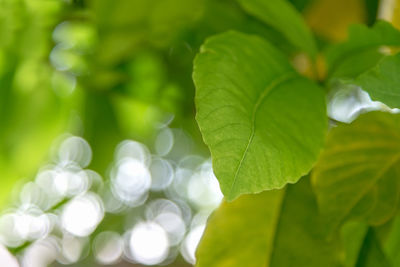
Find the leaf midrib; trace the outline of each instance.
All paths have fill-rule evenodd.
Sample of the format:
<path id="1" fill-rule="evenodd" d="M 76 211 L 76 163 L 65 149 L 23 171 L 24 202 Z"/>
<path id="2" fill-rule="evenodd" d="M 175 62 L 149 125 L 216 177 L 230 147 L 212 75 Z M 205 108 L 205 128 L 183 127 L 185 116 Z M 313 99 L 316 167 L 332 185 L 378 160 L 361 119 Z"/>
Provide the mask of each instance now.
<path id="1" fill-rule="evenodd" d="M 261 104 L 274 89 L 283 83 L 284 83 L 299 76 L 295 71 L 291 71 L 282 75 L 271 82 L 262 92 L 258 97 L 256 103 L 253 108 L 252 112 L 251 123 L 251 133 L 248 140 L 247 144 L 240 161 L 236 168 L 234 178 L 229 193 L 230 197 L 232 195 L 232 191 L 237 181 L 237 178 L 240 171 L 243 163 L 248 153 L 248 150 L 253 140 L 255 132 L 255 124 L 256 116 Z"/>

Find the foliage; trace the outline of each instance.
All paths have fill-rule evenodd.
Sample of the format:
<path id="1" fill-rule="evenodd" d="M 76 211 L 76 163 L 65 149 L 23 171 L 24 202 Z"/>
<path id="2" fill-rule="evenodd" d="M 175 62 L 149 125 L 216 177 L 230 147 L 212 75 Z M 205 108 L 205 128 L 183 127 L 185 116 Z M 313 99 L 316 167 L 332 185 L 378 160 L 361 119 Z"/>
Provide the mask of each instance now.
<path id="1" fill-rule="evenodd" d="M 310 170 L 322 146 L 326 128 L 325 101 L 322 89 L 296 73 L 284 55 L 262 39 L 234 32 L 230 32 L 208 39 L 195 61 L 194 78 L 197 89 L 196 99 L 197 111 L 197 120 L 205 142 L 211 149 L 214 171 L 219 179 L 221 188 L 228 200 L 232 200 L 242 193 L 255 193 L 266 189 L 279 188 L 289 182 L 295 182 Z M 302 124 L 298 121 L 308 121 Z"/>
<path id="2" fill-rule="evenodd" d="M 208 158 L 211 153 L 212 167 L 225 199 L 217 210 L 211 215 L 197 251 L 197 266 L 272 266 L 333 266 L 337 267 L 400 266 L 399 164 L 400 142 L 400 60 L 399 1 L 371 0 L 81 0 L 0 0 L 0 205 L 4 212 L 0 217 L 0 252 L 5 245 L 24 266 L 35 247 L 51 237 L 60 251 L 52 258 L 41 257 L 42 264 L 96 266 L 96 240 L 115 238 L 103 234 L 111 231 L 125 237 L 125 258 L 118 266 L 126 266 L 128 260 L 149 265 L 189 266 L 195 259 L 182 253 L 186 240 L 201 235 L 205 219 L 221 200 L 219 189 L 211 193 L 202 189 L 203 177 L 214 178 Z M 126 252 L 135 226 L 155 227 L 151 207 L 161 199 L 179 211 L 184 230 L 176 239 L 169 231 L 170 253 L 159 261 L 141 261 Z M 73 202 L 94 199 L 106 207 L 96 223 L 83 233 L 60 224 Z M 130 191 L 136 171 L 125 171 L 121 166 L 126 162 L 138 165 L 145 175 L 155 166 L 168 169 L 175 177 L 167 189 L 149 189 L 139 197 Z M 13 234 L 18 227 L 11 227 L 6 219 L 15 215 L 27 219 L 26 206 L 42 209 L 41 213 L 55 220 L 49 233 L 29 236 L 26 226 L 17 240 Z M 56 195 L 64 183 L 56 183 L 56 175 L 63 172 L 86 175 L 90 185 L 79 193 L 70 188 Z M 120 201 L 107 202 L 108 196 L 115 197 L 116 175 L 121 172 L 131 180 L 123 187 Z M 75 141 L 87 148 L 81 155 L 62 150 L 66 143 Z M 65 242 L 79 252 L 76 258 L 64 251 Z M 48 187 L 39 182 L 47 177 L 58 186 Z M 165 137 L 175 143 L 162 144 Z M 376 20 L 378 14 L 389 21 Z M 37 189 L 40 197 L 32 197 Z M 74 161 L 65 163 L 65 157 Z"/>
<path id="3" fill-rule="evenodd" d="M 396 55 L 384 57 L 377 65 L 365 72 L 360 75 L 356 78 L 355 83 L 363 88 L 369 93 L 372 99 L 384 102 L 391 107 L 398 107 L 399 99 L 398 97 L 397 86 L 399 83 L 399 78 L 397 75 L 399 72 L 400 58 L 400 54 L 396 54 Z"/>
<path id="4" fill-rule="evenodd" d="M 321 262 L 325 266 L 340 266 L 340 262 L 343 258 L 340 249 L 340 240 L 335 239 L 328 242 L 324 239 L 325 217 L 319 216 L 316 202 L 307 177 L 303 177 L 295 186 L 291 185 L 283 190 L 276 190 L 264 192 L 258 195 L 244 196 L 238 200 L 228 204 L 224 203 L 214 215 L 209 219 L 209 226 L 206 231 L 198 252 L 198 266 L 238 266 L 242 265 L 251 266 L 320 266 Z M 215 247 L 210 251 L 208 247 Z M 294 238 L 299 242 L 294 242 Z"/>
<path id="5" fill-rule="evenodd" d="M 309 30 L 305 29 L 299 13 L 287 15 L 297 11 L 289 3 L 282 0 L 270 1 L 239 1 L 247 12 L 279 31 L 296 47 L 295 51 L 309 54 L 308 62 L 314 81 L 303 78 L 290 67 L 293 51 L 284 55 L 276 49 L 269 39 L 235 32 L 229 32 L 211 37 L 204 43 L 194 62 L 194 80 L 196 87 L 197 120 L 205 142 L 211 151 L 214 171 L 227 201 L 211 216 L 197 252 L 198 259 L 197 266 L 398 266 L 398 261 L 393 258 L 394 245 L 400 238 L 396 231 L 399 195 L 399 113 L 395 108 L 400 107 L 398 96 L 400 92 L 400 60 L 396 48 L 400 46 L 400 31 L 387 22 L 378 21 L 371 27 L 356 25 L 350 27 L 348 39 L 336 44 L 325 43 L 316 53 Z M 381 111 L 368 112 L 368 107 L 360 111 L 361 116 L 349 124 L 332 120 L 327 134 L 326 116 L 323 92 L 319 85 L 324 86 L 327 93 L 354 87 L 368 92 L 373 100 L 380 101 Z M 326 61 L 326 75 L 316 59 Z M 273 7 L 279 7 L 279 18 L 273 19 L 276 14 Z M 237 198 L 240 194 L 254 193 Z"/>

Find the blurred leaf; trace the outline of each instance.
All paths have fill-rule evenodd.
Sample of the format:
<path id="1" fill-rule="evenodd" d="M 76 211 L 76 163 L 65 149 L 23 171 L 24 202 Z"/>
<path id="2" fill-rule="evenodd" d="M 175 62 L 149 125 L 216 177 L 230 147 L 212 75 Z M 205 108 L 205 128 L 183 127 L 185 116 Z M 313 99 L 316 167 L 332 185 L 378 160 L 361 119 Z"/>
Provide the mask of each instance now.
<path id="1" fill-rule="evenodd" d="M 307 177 L 305 177 L 295 185 L 290 185 L 285 189 L 270 191 L 255 195 L 246 195 L 230 203 L 223 203 L 219 209 L 211 216 L 204 234 L 197 251 L 197 267 L 205 266 L 209 267 L 218 266 L 230 267 L 243 266 L 255 267 L 264 266 L 272 267 L 291 266 L 307 267 L 318 266 L 343 266 L 343 256 L 344 252 L 341 247 L 339 237 L 328 241 L 325 235 L 325 219 L 319 216 L 316 202 Z M 353 234 L 353 240 L 360 237 Z"/>
<path id="2" fill-rule="evenodd" d="M 340 236 L 342 241 L 345 257 L 344 262 L 344 266 L 349 267 L 356 266 L 362 246 L 363 246 L 364 239 L 369 229 L 368 225 L 358 222 L 350 221 L 343 225 L 343 226 L 340 230 Z"/>
<path id="3" fill-rule="evenodd" d="M 399 0 L 395 0 L 395 5 L 393 9 L 393 14 L 392 21 L 393 25 L 399 29 L 400 29 L 400 2 Z"/>
<path id="4" fill-rule="evenodd" d="M 354 81 L 353 79 L 362 73 L 374 67 L 384 56 L 378 49 L 367 49 L 365 50 L 361 50 L 354 53 L 344 60 L 340 62 L 340 66 L 336 69 L 335 69 L 334 73 L 331 73 L 330 80 L 331 82 L 335 79 L 339 79 L 344 82 L 348 82 L 353 83 Z"/>
<path id="5" fill-rule="evenodd" d="M 297 49 L 294 46 L 288 42 L 284 35 L 275 28 L 266 24 L 254 17 L 248 15 L 239 4 L 237 1 L 225 0 L 221 0 L 217 1 L 213 0 L 207 0 L 203 14 L 192 33 L 196 38 L 193 44 L 196 49 L 201 45 L 208 36 L 223 32 L 230 30 L 234 30 L 250 34 L 257 34 L 267 39 L 279 49 L 286 52 L 291 53 Z"/>
<path id="6" fill-rule="evenodd" d="M 329 78 L 352 78 L 361 73 L 376 65 L 382 55 L 377 50 L 382 46 L 400 46 L 400 32 L 387 22 L 379 21 L 371 29 L 363 25 L 354 25 L 349 28 L 349 37 L 347 41 L 330 47 L 326 52 Z"/>
<path id="7" fill-rule="evenodd" d="M 305 14 L 305 18 L 308 24 L 315 33 L 329 40 L 338 41 L 346 38 L 349 25 L 356 23 L 363 23 L 366 19 L 366 13 L 364 4 L 364 0 L 314 0 L 307 8 L 304 12 Z"/>
<path id="8" fill-rule="evenodd" d="M 383 241 L 380 242 L 384 252 L 388 260 L 391 262 L 392 266 L 396 267 L 400 266 L 400 254 L 398 253 L 400 249 L 400 216 L 398 215 L 397 215 L 390 224 L 390 227 L 386 237 L 385 237 Z"/>
<path id="9" fill-rule="evenodd" d="M 306 52 L 313 58 L 315 58 L 317 53 L 317 48 L 311 32 L 304 22 L 301 16 L 291 4 L 285 0 L 238 0 L 245 10 L 267 24 L 272 26 L 281 32 L 289 41 L 302 50 Z"/>
<path id="10" fill-rule="evenodd" d="M 143 0 L 116 0 L 111 2 L 107 0 L 90 1 L 91 10 L 92 9 L 99 28 L 99 41 L 102 45 L 98 47 L 96 62 L 104 66 L 117 64 L 127 58 L 137 49 L 144 45 L 148 45 L 158 47 L 165 47 L 186 27 L 200 18 L 203 10 L 204 0 L 159 0 L 155 2 Z"/>
<path id="11" fill-rule="evenodd" d="M 361 116 L 349 125 L 342 124 L 331 130 L 328 136 L 326 147 L 312 173 L 312 178 L 321 212 L 327 216 L 329 223 L 329 228 L 335 229 L 345 221 L 352 219 L 366 220 L 369 224 L 378 225 L 390 219 L 397 210 L 397 205 L 400 195 L 400 185 L 399 181 L 400 173 L 399 163 L 400 157 L 400 123 L 400 115 L 381 112 L 371 112 Z"/>
<path id="12" fill-rule="evenodd" d="M 207 39 L 194 63 L 194 78 L 196 89 L 197 120 L 205 142 L 211 150 L 214 171 L 220 183 L 221 190 L 229 201 L 244 193 L 254 193 L 269 189 L 280 188 L 289 182 L 294 183 L 310 170 L 316 159 L 323 143 L 326 127 L 325 102 L 322 90 L 316 85 L 297 74 L 283 55 L 268 43 L 257 37 L 234 32 L 229 32 Z"/>
<path id="13" fill-rule="evenodd" d="M 166 78 L 165 71 L 166 69 L 162 61 L 160 56 L 145 52 L 141 52 L 134 60 L 129 66 L 129 70 L 130 82 L 126 83 L 128 93 L 138 99 L 151 102 L 158 100 L 160 93 L 161 88 L 165 83 Z"/>
<path id="14" fill-rule="evenodd" d="M 398 0 L 381 0 L 380 3 L 379 12 L 379 16 L 380 18 L 390 22 L 397 28 L 400 29 L 400 1 Z"/>
<path id="15" fill-rule="evenodd" d="M 365 4 L 366 14 L 367 12 L 367 18 L 366 22 L 368 26 L 372 25 L 376 22 L 378 13 L 379 6 L 380 0 L 364 0 Z"/>
<path id="16" fill-rule="evenodd" d="M 386 257 L 377 239 L 373 230 L 369 230 L 364 241 L 363 246 L 360 253 L 358 261 L 356 267 L 374 267 L 378 266 L 383 267 L 390 267 L 392 266 Z"/>
<path id="17" fill-rule="evenodd" d="M 393 56 L 384 57 L 378 64 L 378 65 L 364 73 L 355 79 L 355 84 L 359 85 L 366 91 L 367 91 L 373 100 L 381 101 L 382 102 L 393 108 L 399 108 L 400 106 L 400 54 L 397 54 Z"/>
<path id="18" fill-rule="evenodd" d="M 289 0 L 297 10 L 302 11 L 311 4 L 314 0 Z"/>
<path id="19" fill-rule="evenodd" d="M 84 128 L 83 137 L 88 141 L 92 148 L 94 156 L 90 167 L 103 175 L 106 171 L 113 159 L 114 151 L 116 146 L 124 137 L 127 138 L 131 136 L 124 132 L 124 128 L 117 123 L 117 111 L 115 111 L 112 99 L 109 95 L 96 91 L 86 92 L 84 107 L 82 114 L 82 121 Z"/>
<path id="20" fill-rule="evenodd" d="M 136 139 L 143 140 L 144 137 L 147 137 L 153 133 L 155 129 L 154 128 L 155 123 L 160 121 L 162 117 L 162 111 L 157 107 L 145 102 L 124 96 L 116 96 L 112 99 L 116 114 L 116 115 L 121 131 L 126 135 Z"/>

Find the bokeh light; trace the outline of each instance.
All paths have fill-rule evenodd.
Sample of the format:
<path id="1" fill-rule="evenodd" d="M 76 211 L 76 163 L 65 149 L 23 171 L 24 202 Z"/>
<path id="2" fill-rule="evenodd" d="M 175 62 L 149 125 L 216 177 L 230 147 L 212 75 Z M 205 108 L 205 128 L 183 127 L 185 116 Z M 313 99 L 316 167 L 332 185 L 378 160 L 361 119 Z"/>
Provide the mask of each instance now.
<path id="1" fill-rule="evenodd" d="M 200 141 L 198 131 L 193 123 L 187 121 L 187 111 L 192 109 L 183 102 L 193 97 L 186 81 L 172 80 L 169 76 L 183 62 L 192 62 L 195 50 L 187 43 L 183 61 L 173 53 L 174 46 L 161 48 L 159 41 L 150 40 L 138 33 L 124 34 L 125 25 L 150 25 L 151 35 L 166 44 L 168 39 L 163 30 L 151 25 L 161 25 L 151 17 L 130 21 L 136 14 L 128 13 L 111 22 L 102 20 L 104 16 L 97 13 L 105 5 L 102 1 L 85 6 L 84 1 L 22 1 L 33 10 L 25 10 L 28 18 L 38 22 L 25 26 L 28 39 L 36 35 L 37 41 L 20 48 L 27 58 L 16 62 L 15 79 L 9 84 L 14 84 L 19 103 L 33 108 L 31 114 L 21 113 L 25 118 L 20 125 L 33 139 L 22 140 L 26 133 L 10 137 L 22 144 L 18 149 L 10 150 L 10 155 L 21 159 L 14 166 L 31 165 L 13 191 L 15 196 L 8 209 L 4 209 L 0 215 L 0 244 L 14 253 L 6 267 L 14 265 L 34 267 L 57 265 L 121 265 L 133 263 L 139 265 L 174 265 L 175 260 L 184 266 L 193 264 L 193 256 L 182 256 L 184 244 L 191 244 L 191 250 L 199 241 L 191 236 L 200 214 L 207 217 L 220 203 L 222 195 L 212 170 L 208 152 Z M 0 47 L 0 76 L 10 59 L 8 52 Z M 121 19 L 121 33 L 112 28 L 104 30 Z M 138 43 L 151 44 L 145 51 L 138 51 Z M 154 6 L 143 1 L 143 7 L 152 10 Z M 128 7 L 137 1 L 125 1 Z M 75 2 L 83 5 L 75 10 Z M 167 49 L 168 54 L 162 54 L 161 49 Z M 53 14 L 45 21 L 45 14 Z M 170 62 L 177 65 L 170 69 Z M 21 104 L 15 107 L 24 110 Z"/>
<path id="2" fill-rule="evenodd" d="M 17 208 L 6 211 L 0 218 L 0 243 L 8 247 L 18 248 L 28 242 L 33 242 L 22 255 L 22 266 L 39 266 L 57 261 L 62 264 L 77 263 L 91 253 L 98 264 L 110 265 L 123 261 L 152 265 L 172 263 L 180 253 L 188 263 L 194 264 L 194 251 L 200 239 L 207 217 L 219 204 L 222 198 L 217 181 L 212 171 L 210 159 L 196 154 L 186 154 L 187 150 L 181 147 L 172 153 L 162 153 L 156 149 L 160 134 L 154 141 L 154 154 L 142 143 L 131 140 L 124 140 L 115 147 L 114 161 L 110 165 L 105 179 L 95 171 L 87 169 L 94 156 L 87 140 L 77 136 L 64 135 L 55 149 L 54 160 L 40 169 L 33 181 L 28 181 L 21 186 Z M 107 219 L 108 213 L 125 217 L 125 228 L 119 228 L 115 231 L 104 230 L 95 234 L 96 229 Z M 169 133 L 182 133 L 177 130 L 170 130 Z M 165 132 L 166 127 L 162 127 L 159 132 Z M 88 239 L 94 233 L 94 240 Z"/>
<path id="3" fill-rule="evenodd" d="M 17 260 L 4 246 L 0 245 L 0 266 L 14 267 L 18 267 L 20 266 Z"/>
<path id="4" fill-rule="evenodd" d="M 64 208 L 61 215 L 61 221 L 63 226 L 65 230 L 74 235 L 79 236 L 86 236 L 92 233 L 100 222 L 104 216 L 104 212 L 102 203 L 100 199 L 97 195 L 90 193 L 80 196 L 78 196 L 70 201 Z"/>
<path id="5" fill-rule="evenodd" d="M 83 168 L 87 167 L 90 163 L 92 159 L 92 151 L 87 141 L 80 137 L 75 136 L 71 136 L 63 141 L 60 146 L 58 154 L 59 158 L 60 165 L 67 165 L 71 163 L 74 163 L 78 165 Z"/>
<path id="6" fill-rule="evenodd" d="M 205 229 L 205 225 L 201 225 L 194 227 L 188 234 L 182 244 L 181 251 L 183 257 L 190 263 L 195 264 L 196 260 L 195 256 L 195 252 L 202 235 Z"/>
<path id="7" fill-rule="evenodd" d="M 168 254 L 169 244 L 168 237 L 166 232 L 161 226 L 156 223 L 152 222 L 140 222 L 133 228 L 129 240 L 129 248 L 132 259 L 140 263 L 147 265 L 154 265 L 160 263 L 167 258 Z"/>
<path id="8" fill-rule="evenodd" d="M 150 188 L 151 184 L 151 176 L 149 171 L 147 167 L 143 162 L 136 159 L 130 158 L 124 158 L 117 163 L 111 175 L 112 182 L 113 188 L 113 192 L 117 198 L 118 198 L 126 204 L 130 206 L 136 206 L 144 203 L 147 198 L 147 193 Z"/>
<path id="9" fill-rule="evenodd" d="M 163 190 L 169 186 L 172 181 L 174 177 L 174 171 L 172 166 L 170 162 L 169 161 L 162 158 L 157 157 L 153 157 L 151 163 L 149 167 L 149 170 L 151 174 L 151 179 L 152 181 L 151 186 L 151 190 L 155 191 L 159 191 Z"/>
<path id="10" fill-rule="evenodd" d="M 123 253 L 124 245 L 122 237 L 118 233 L 114 232 L 107 231 L 101 233 L 96 236 L 93 245 L 94 254 L 98 263 L 105 265 L 109 265 L 113 264 L 117 262 L 121 259 Z"/>

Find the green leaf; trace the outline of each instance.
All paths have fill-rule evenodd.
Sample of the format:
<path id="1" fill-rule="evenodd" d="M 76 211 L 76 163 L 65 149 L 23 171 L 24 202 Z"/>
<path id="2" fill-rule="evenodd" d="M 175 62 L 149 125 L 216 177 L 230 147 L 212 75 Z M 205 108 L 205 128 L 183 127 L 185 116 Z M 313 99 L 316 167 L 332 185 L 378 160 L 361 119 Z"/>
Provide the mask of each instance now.
<path id="1" fill-rule="evenodd" d="M 383 55 L 377 50 L 382 46 L 400 46 L 400 32 L 389 23 L 382 21 L 378 21 L 371 29 L 364 25 L 352 25 L 349 29 L 349 38 L 346 42 L 335 45 L 329 48 L 326 52 L 326 57 L 328 68 L 328 74 L 329 78 L 352 78 L 361 73 L 376 65 L 376 64 Z"/>
<path id="2" fill-rule="evenodd" d="M 362 74 L 356 78 L 355 83 L 360 86 L 366 91 L 367 91 L 373 100 L 377 100 L 382 102 L 393 108 L 397 108 L 400 107 L 400 54 L 395 54 L 397 55 L 384 57 L 378 64 L 378 65 Z"/>
<path id="3" fill-rule="evenodd" d="M 306 52 L 314 59 L 318 51 L 315 42 L 315 41 L 310 30 L 305 23 L 301 15 L 290 2 L 283 0 L 237 0 L 239 2 L 246 12 L 256 17 L 267 24 L 275 28 L 283 34 L 293 45 Z"/>
<path id="4" fill-rule="evenodd" d="M 302 176 L 308 173 L 316 160 L 324 140 L 327 122 L 325 100 L 322 90 L 315 84 L 297 74 L 282 54 L 267 42 L 257 37 L 234 32 L 229 32 L 207 39 L 194 63 L 194 80 L 196 87 L 197 120 L 205 142 L 209 147 L 212 155 L 214 172 L 220 183 L 221 190 L 229 201 L 244 193 L 254 193 L 269 189 L 280 188 L 287 183 L 294 183 Z"/>
<path id="5" fill-rule="evenodd" d="M 400 114 L 393 114 L 381 112 L 371 112 L 361 116 L 351 124 L 347 125 L 343 124 L 331 130 L 328 136 L 326 147 L 313 171 L 312 178 L 318 201 L 322 211 L 328 218 L 330 228 L 334 229 L 347 220 L 354 219 L 365 220 L 369 223 L 375 225 L 383 223 L 392 217 L 396 211 L 400 195 Z"/>
<path id="6" fill-rule="evenodd" d="M 288 266 L 305 267 L 322 266 L 327 267 L 343 265 L 346 257 L 338 236 L 334 239 L 328 241 L 325 235 L 325 220 L 319 216 L 317 205 L 307 176 L 295 185 L 289 185 L 286 189 L 269 191 L 256 195 L 246 195 L 230 203 L 224 203 L 210 218 L 204 234 L 197 251 L 197 267 L 235 267 L 239 266 L 254 267 L 264 266 L 269 267 L 279 267 Z"/>
<path id="7" fill-rule="evenodd" d="M 353 221 L 350 221 L 343 225 L 340 232 L 344 251 L 345 255 L 344 266 L 351 267 L 356 266 L 363 243 L 368 230 L 369 230 L 369 226 L 367 224 Z"/>
<path id="8" fill-rule="evenodd" d="M 398 214 L 392 221 L 390 224 L 390 228 L 385 239 L 382 243 L 383 251 L 384 251 L 387 258 L 392 264 L 392 266 L 400 266 L 400 253 L 399 255 L 400 247 L 400 217 Z"/>
<path id="9" fill-rule="evenodd" d="M 383 267 L 390 267 L 392 266 L 386 256 L 380 245 L 374 232 L 371 228 L 367 233 L 366 237 L 363 244 L 357 263 L 356 267 L 374 267 L 378 266 Z"/>
<path id="10" fill-rule="evenodd" d="M 210 267 L 217 266 L 266 266 L 266 263 L 270 261 L 270 252 L 274 246 L 273 238 L 274 240 L 275 229 L 284 196 L 284 190 L 274 190 L 255 195 L 245 195 L 233 202 L 229 203 L 223 203 L 219 209 L 210 217 L 206 230 L 197 252 L 197 266 L 201 267 L 204 266 Z"/>

